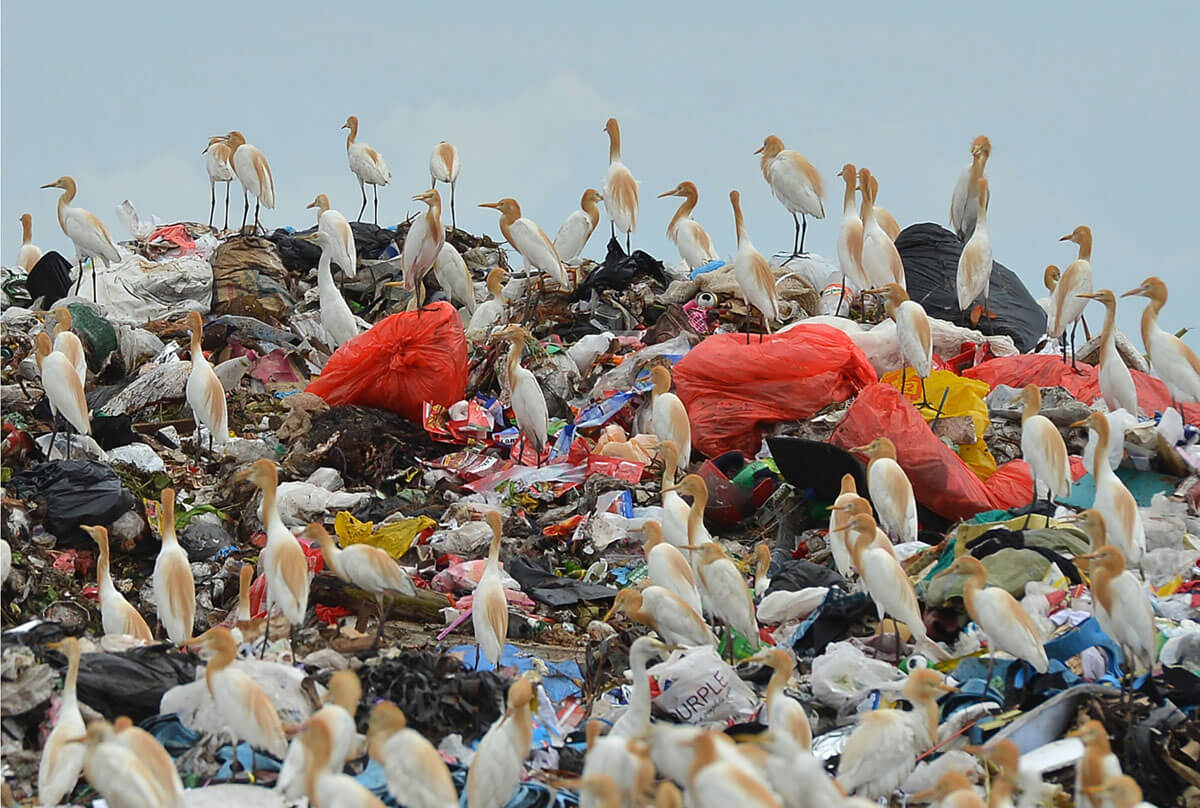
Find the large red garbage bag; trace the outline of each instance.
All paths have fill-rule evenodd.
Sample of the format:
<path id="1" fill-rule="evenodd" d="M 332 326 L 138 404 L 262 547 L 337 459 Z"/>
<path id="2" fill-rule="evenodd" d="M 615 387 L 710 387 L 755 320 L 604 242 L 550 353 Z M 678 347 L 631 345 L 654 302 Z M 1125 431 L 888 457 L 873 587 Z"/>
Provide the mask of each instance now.
<path id="1" fill-rule="evenodd" d="M 747 346 L 745 334 L 721 334 L 708 337 L 677 364 L 673 373 L 677 391 L 687 410 L 691 425 L 693 445 L 710 458 L 735 449 L 754 456 L 761 446 L 763 428 L 774 423 L 806 419 L 830 403 L 844 401 L 864 387 L 876 383 L 876 373 L 864 354 L 843 332 L 825 325 L 802 325 L 779 334 L 765 336 L 761 344 L 756 334 Z"/>
<path id="2" fill-rule="evenodd" d="M 986 493 L 993 509 L 1005 510 L 1027 506 L 1033 501 L 1033 487 L 1032 478 L 1028 464 L 1023 459 L 1015 459 L 1001 466 L 985 483 Z M 1068 457 L 1072 478 L 1075 482 L 1087 473 L 1081 457 L 1072 455 Z"/>
<path id="3" fill-rule="evenodd" d="M 1098 375 L 1098 367 L 1078 362 L 1078 373 L 1059 356 L 1042 354 L 1038 355 L 1016 355 L 992 359 L 964 371 L 961 375 L 986 382 L 991 387 L 1002 384 L 1018 388 L 1033 383 L 1041 387 L 1062 386 L 1080 401 L 1090 406 L 1100 395 Z M 1131 368 L 1131 373 L 1137 392 L 1139 406 L 1147 416 L 1171 406 L 1171 396 L 1164 383 L 1152 376 Z M 1185 422 L 1200 423 L 1200 405 L 1181 403 Z"/>
<path id="4" fill-rule="evenodd" d="M 467 380 L 467 345 L 459 314 L 449 303 L 443 301 L 427 306 L 423 312 L 404 312 L 391 315 L 340 347 L 327 362 L 321 375 L 307 386 L 306 392 L 314 393 L 331 405 L 354 404 L 391 410 L 417 423 L 421 423 L 425 401 L 449 406 L 463 398 Z"/>
<path id="5" fill-rule="evenodd" d="M 896 445 L 898 461 L 908 477 L 918 502 L 940 516 L 951 520 L 968 518 L 979 512 L 992 509 L 986 486 L 956 453 L 935 436 L 915 406 L 891 385 L 880 383 L 869 386 L 860 393 L 831 437 L 830 442 L 845 449 L 864 445 L 881 436 L 887 436 Z"/>

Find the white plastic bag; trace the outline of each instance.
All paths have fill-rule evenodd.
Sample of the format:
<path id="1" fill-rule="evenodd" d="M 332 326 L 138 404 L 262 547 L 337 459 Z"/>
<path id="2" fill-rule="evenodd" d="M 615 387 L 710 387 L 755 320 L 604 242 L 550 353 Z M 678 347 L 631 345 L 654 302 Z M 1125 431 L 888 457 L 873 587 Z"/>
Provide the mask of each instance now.
<path id="1" fill-rule="evenodd" d="M 770 593 L 759 602 L 757 609 L 758 622 L 770 625 L 777 625 L 806 618 L 823 602 L 828 592 L 828 587 L 809 587 L 794 591 L 778 590 Z"/>
<path id="2" fill-rule="evenodd" d="M 856 704 L 863 694 L 873 689 L 891 685 L 903 679 L 904 675 L 895 667 L 886 662 L 870 658 L 850 642 L 838 642 L 829 644 L 825 653 L 815 658 L 812 667 L 812 688 L 814 697 L 826 705 L 842 711 Z"/>
<path id="3" fill-rule="evenodd" d="M 713 646 L 701 646 L 673 652 L 667 660 L 650 668 L 648 672 L 657 682 L 662 692 L 652 701 L 655 705 L 687 723 L 695 724 L 749 719 L 757 709 L 758 701 L 753 692 L 721 658 Z"/>

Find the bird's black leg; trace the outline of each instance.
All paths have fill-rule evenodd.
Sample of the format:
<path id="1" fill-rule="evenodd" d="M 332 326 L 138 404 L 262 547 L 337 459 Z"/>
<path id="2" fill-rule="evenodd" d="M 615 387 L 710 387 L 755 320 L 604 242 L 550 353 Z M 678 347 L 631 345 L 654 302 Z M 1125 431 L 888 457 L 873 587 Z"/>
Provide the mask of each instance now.
<path id="1" fill-rule="evenodd" d="M 804 244 L 807 227 L 806 213 L 801 215 L 802 225 L 802 229 L 799 247 L 799 254 L 804 255 Z"/>
<path id="2" fill-rule="evenodd" d="M 97 267 L 94 255 L 89 261 L 89 262 L 93 276 L 93 302 L 98 304 L 97 283 Z"/>
<path id="3" fill-rule="evenodd" d="M 228 228 L 229 199 L 229 195 L 231 182 L 226 182 L 225 209 L 224 228 L 227 232 Z"/>
<path id="4" fill-rule="evenodd" d="M 256 198 L 256 203 L 254 225 L 254 231 L 256 235 L 261 227 L 261 225 L 259 216 L 260 212 L 260 200 Z"/>
<path id="5" fill-rule="evenodd" d="M 215 182 L 210 182 L 210 213 L 209 226 L 211 229 L 215 212 Z"/>
<path id="6" fill-rule="evenodd" d="M 610 238 L 615 238 L 615 223 L 610 219 Z"/>
<path id="7" fill-rule="evenodd" d="M 839 300 L 835 312 L 835 316 L 840 316 L 840 307 L 845 297 L 846 281 L 846 276 L 844 272 L 840 289 Z"/>
<path id="8" fill-rule="evenodd" d="M 244 204 L 242 225 L 240 233 L 244 234 L 246 223 L 248 216 L 248 195 L 245 188 L 243 188 Z"/>
<path id="9" fill-rule="evenodd" d="M 361 222 L 362 216 L 365 211 L 365 208 L 367 204 L 367 198 L 365 192 L 365 185 L 360 181 L 360 191 L 362 195 L 362 204 L 357 219 L 358 222 Z"/>
<path id="10" fill-rule="evenodd" d="M 455 198 L 456 182 L 451 182 L 451 196 L 450 205 L 452 216 L 452 229 L 456 231 Z"/>
<path id="11" fill-rule="evenodd" d="M 374 195 L 374 223 L 378 228 L 378 185 L 373 185 Z"/>

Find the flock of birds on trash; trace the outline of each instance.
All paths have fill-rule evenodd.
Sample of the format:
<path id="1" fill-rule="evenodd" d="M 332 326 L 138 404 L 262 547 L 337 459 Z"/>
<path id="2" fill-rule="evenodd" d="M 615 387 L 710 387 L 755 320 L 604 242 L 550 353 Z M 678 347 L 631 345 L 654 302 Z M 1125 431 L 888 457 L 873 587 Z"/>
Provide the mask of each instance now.
<path id="1" fill-rule="evenodd" d="M 663 520 L 645 528 L 649 586 L 621 590 L 605 620 L 623 615 L 658 634 L 636 639 L 629 654 L 634 683 L 628 708 L 607 734 L 590 721 L 582 777 L 555 786 L 578 788 L 584 808 L 622 808 L 633 805 L 771 808 L 866 804 L 893 793 L 938 739 L 938 697 L 956 688 L 932 668 L 911 670 L 903 691 L 913 710 L 879 709 L 863 714 L 844 751 L 834 779 L 811 753 L 812 732 L 804 706 L 785 692 L 793 672 L 793 658 L 780 649 L 758 650 L 753 659 L 775 669 L 767 689 L 764 736 L 740 744 L 723 733 L 651 720 L 646 664 L 678 647 L 717 644 L 716 626 L 737 631 L 759 648 L 755 595 L 763 592 L 771 557 L 761 546 L 753 586 L 704 526 L 707 484 L 690 470 L 691 440 L 687 413 L 665 368 L 655 367 L 650 405 L 664 467 L 661 490 Z M 362 689 L 354 672 L 335 674 L 324 706 L 300 727 L 284 727 L 262 687 L 238 667 L 239 649 L 266 648 L 271 622 L 251 620 L 248 591 L 255 569 L 243 565 L 237 621 L 192 637 L 195 597 L 191 568 L 173 529 L 174 490 L 162 492 L 161 547 L 153 573 L 154 606 L 167 641 L 207 653 L 206 685 L 231 738 L 285 761 L 277 786 L 288 797 L 305 794 L 317 808 L 382 804 L 342 769 L 357 753 L 354 714 Z M 891 440 L 881 437 L 854 450 L 869 458 L 866 493 L 847 475 L 832 510 L 829 536 L 838 573 L 857 581 L 884 615 L 907 627 L 918 649 L 932 648 L 912 583 L 894 553 L 893 542 L 917 539 L 916 500 Z M 151 735 L 125 721 L 83 723 L 75 690 L 81 652 L 75 638 L 56 644 L 70 662 L 57 721 L 45 745 L 38 780 L 40 804 L 55 805 L 72 793 L 81 772 L 114 808 L 181 805 L 184 789 L 170 757 Z M 433 270 L 442 288 L 473 311 L 472 325 L 512 344 L 504 367 L 520 433 L 540 457 L 547 443 L 547 404 L 536 379 L 521 363 L 527 330 L 507 321 L 502 269 L 488 275 L 489 300 L 477 302 L 462 259 L 446 241 L 438 182 L 450 184 L 451 226 L 460 161 L 454 145 L 442 142 L 430 157 L 431 188 L 413 197 L 427 206 L 403 242 L 403 283 L 423 305 L 423 279 Z M 1095 507 L 1071 518 L 1090 536 L 1092 607 L 1101 627 L 1125 652 L 1127 677 L 1155 666 L 1156 629 L 1145 587 L 1135 573 L 1146 542 L 1135 499 L 1106 463 L 1097 460 Z M 868 169 L 846 164 L 838 174 L 844 182 L 844 211 L 837 239 L 839 265 L 852 289 L 879 297 L 896 324 L 902 356 L 923 382 L 931 370 L 931 330 L 923 307 L 907 298 L 895 220 L 876 203 L 880 183 Z M 510 197 L 483 205 L 499 211 L 501 233 L 530 267 L 565 288 L 570 283 L 566 265 L 576 262 L 600 220 L 600 202 L 628 246 L 639 216 L 638 183 L 622 159 L 618 122 L 608 120 L 609 170 L 601 192 L 588 188 L 553 240 Z M 372 707 L 366 750 L 386 770 L 389 793 L 412 808 L 448 808 L 459 801 L 445 763 L 394 704 L 382 701 Z M 1049 337 L 1062 338 L 1092 299 L 1106 306 L 1099 379 L 1107 406 L 1138 413 L 1136 390 L 1113 344 L 1114 293 L 1093 285 L 1091 230 L 1082 225 L 1063 238 L 1078 244 L 1078 257 L 1063 271 L 1047 268 Z M 518 786 L 530 748 L 534 680 L 519 677 L 508 690 L 506 711 L 485 735 L 466 779 L 469 808 L 502 808 Z M 277 466 L 261 459 L 236 475 L 260 488 L 267 540 L 258 571 L 266 578 L 267 616 L 283 615 L 293 632 L 307 619 L 310 580 L 303 551 L 276 511 Z M 953 191 L 949 221 L 965 243 L 957 275 L 959 306 L 987 318 L 992 252 L 987 226 L 989 140 L 980 136 Z M 965 555 L 940 574 L 963 576 L 965 608 L 986 637 L 990 657 L 1007 654 L 1043 673 L 1049 664 L 1037 629 L 1022 606 L 1002 588 L 989 585 L 983 564 Z M 36 337 L 37 360 L 52 411 L 78 434 L 90 433 L 83 349 L 65 309 L 59 308 L 54 333 Z M 354 337 L 360 329 L 332 279 L 333 263 L 349 278 L 358 262 L 349 223 L 322 194 L 316 197 L 321 320 L 337 345 Z M 415 592 L 407 572 L 384 551 L 362 543 L 341 548 L 319 523 L 306 529 L 336 576 L 375 596 L 379 606 L 375 643 L 382 637 L 389 597 Z M 825 218 L 823 177 L 805 158 L 772 135 L 760 147 L 762 176 L 796 223 L 793 256 L 803 254 L 808 218 Z M 1124 294 L 1147 297 L 1141 333 L 1152 367 L 1178 401 L 1200 402 L 1200 365 L 1194 352 L 1157 324 L 1168 290 L 1153 276 Z M 253 195 L 255 229 L 261 207 L 275 207 L 273 176 L 264 154 L 237 131 L 210 139 L 204 155 L 210 181 L 210 225 L 220 182 L 229 187 L 237 178 L 244 194 L 243 232 Z M 1075 732 L 1087 747 L 1078 771 L 1075 805 L 1132 807 L 1142 798 L 1137 784 L 1121 773 L 1102 726 L 1093 721 Z M 1066 446 L 1057 428 L 1042 414 L 1038 387 L 1022 391 L 1022 452 L 1036 479 L 1058 500 L 1072 487 Z M 481 654 L 496 664 L 507 633 L 508 612 L 499 570 L 504 529 L 498 512 L 486 514 L 492 537 L 471 620 Z M 229 436 L 224 389 L 201 350 L 202 317 L 190 314 L 192 364 L 185 395 L 196 420 L 196 453 L 201 453 L 202 427 L 214 452 Z M 730 192 L 738 246 L 732 264 L 743 295 L 769 329 L 779 310 L 771 266 L 750 241 L 737 190 Z M 58 222 L 76 248 L 81 284 L 86 258 L 111 263 L 121 258 L 101 220 L 73 204 L 77 183 L 64 177 L 43 187 L 60 189 Z M 112 583 L 106 527 L 88 526 L 99 550 L 97 573 L 104 634 L 155 640 L 147 622 Z M 1017 747 L 1005 741 L 974 750 L 992 770 L 989 806 L 1032 805 L 1041 797 L 1040 781 L 1019 770 Z M 692 268 L 719 258 L 710 236 L 691 216 L 699 193 L 687 180 L 661 195 L 683 198 L 667 232 Z M 345 122 L 348 162 L 362 193 L 361 221 L 371 184 L 375 198 L 391 177 L 381 153 L 357 140 L 358 119 Z M 984 805 L 966 777 L 951 772 L 929 793 L 914 796 L 964 808 Z M 1095 434 L 1095 458 L 1107 457 L 1108 421 L 1096 412 L 1078 424 Z M 26 214 L 19 264 L 30 269 L 39 257 Z"/>

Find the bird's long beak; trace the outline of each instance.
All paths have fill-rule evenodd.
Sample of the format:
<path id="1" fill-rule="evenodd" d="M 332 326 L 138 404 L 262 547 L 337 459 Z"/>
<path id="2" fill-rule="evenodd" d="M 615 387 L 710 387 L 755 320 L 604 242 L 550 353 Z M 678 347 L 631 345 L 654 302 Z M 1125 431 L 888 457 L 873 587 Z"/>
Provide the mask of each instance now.
<path id="1" fill-rule="evenodd" d="M 85 743 L 87 740 L 87 735 L 76 737 L 68 738 L 63 741 L 64 744 L 74 744 Z"/>
<path id="2" fill-rule="evenodd" d="M 232 478 L 234 482 L 241 482 L 249 479 L 253 472 L 253 468 L 247 468 L 235 473 Z"/>
<path id="3" fill-rule="evenodd" d="M 866 445 L 853 447 L 848 451 L 855 453 L 865 453 L 871 444 Z"/>
<path id="4" fill-rule="evenodd" d="M 307 205 L 306 204 L 306 209 L 310 209 L 316 207 L 318 203 L 314 200 L 313 202 Z"/>
<path id="5" fill-rule="evenodd" d="M 951 566 L 947 568 L 936 574 L 932 580 L 938 579 L 957 571 L 952 564 Z"/>
<path id="6" fill-rule="evenodd" d="M 498 201 L 493 203 L 480 203 L 478 207 L 483 207 L 487 208 L 498 209 L 499 205 Z"/>
<path id="7" fill-rule="evenodd" d="M 597 192 L 596 196 L 598 201 L 604 201 L 604 195 L 601 193 Z"/>
<path id="8" fill-rule="evenodd" d="M 753 152 L 753 154 L 757 155 L 762 153 L 764 151 L 765 147 L 766 146 L 762 146 Z"/>
<path id="9" fill-rule="evenodd" d="M 672 189 L 662 193 L 658 195 L 658 198 L 661 198 L 673 196 L 676 194 L 676 189 Z"/>
<path id="10" fill-rule="evenodd" d="M 351 126 L 347 123 L 340 127 L 342 129 L 349 129 L 350 127 Z"/>
<path id="11" fill-rule="evenodd" d="M 1130 290 L 1119 296 L 1121 297 L 1125 297 L 1137 295 L 1143 291 L 1143 287 L 1140 286 Z M 42 187 L 48 187 L 47 185 Z"/>
<path id="12" fill-rule="evenodd" d="M 1071 428 L 1088 427 L 1088 424 L 1086 419 L 1077 421 L 1069 425 Z"/>
<path id="13" fill-rule="evenodd" d="M 961 692 L 960 688 L 944 683 L 940 683 L 935 685 L 936 689 L 942 690 L 943 692 L 950 693 L 956 693 Z"/>
<path id="14" fill-rule="evenodd" d="M 872 288 L 863 290 L 862 294 L 882 294 L 885 290 L 881 288 L 875 287 L 877 288 Z"/>
<path id="15" fill-rule="evenodd" d="M 404 286 L 405 282 L 403 281 L 391 281 L 384 284 L 385 287 L 400 287 Z"/>
<path id="16" fill-rule="evenodd" d="M 39 187 L 42 189 L 46 189 L 53 188 L 57 187 L 57 183 L 51 182 L 53 183 L 46 184 Z"/>
<path id="17" fill-rule="evenodd" d="M 602 622 L 608 622 L 613 615 L 618 611 L 618 607 L 615 603 L 602 618 Z"/>
<path id="18" fill-rule="evenodd" d="M 1072 514 L 1057 518 L 1056 521 L 1063 523 L 1076 523 L 1081 521 L 1077 514 Z"/>
<path id="19" fill-rule="evenodd" d="M 1059 239 L 1061 241 L 1071 241 L 1073 238 L 1073 234 L 1069 234 L 1064 236 Z"/>
<path id="20" fill-rule="evenodd" d="M 1096 293 L 1081 293 L 1076 295 L 1080 298 L 1093 299 L 1100 299 L 1100 295 Z"/>
<path id="21" fill-rule="evenodd" d="M 318 231 L 313 231 L 312 233 L 300 235 L 297 236 L 298 239 L 307 241 L 312 242 L 317 240 L 318 236 Z M 311 205 L 308 207 L 312 207 Z"/>

